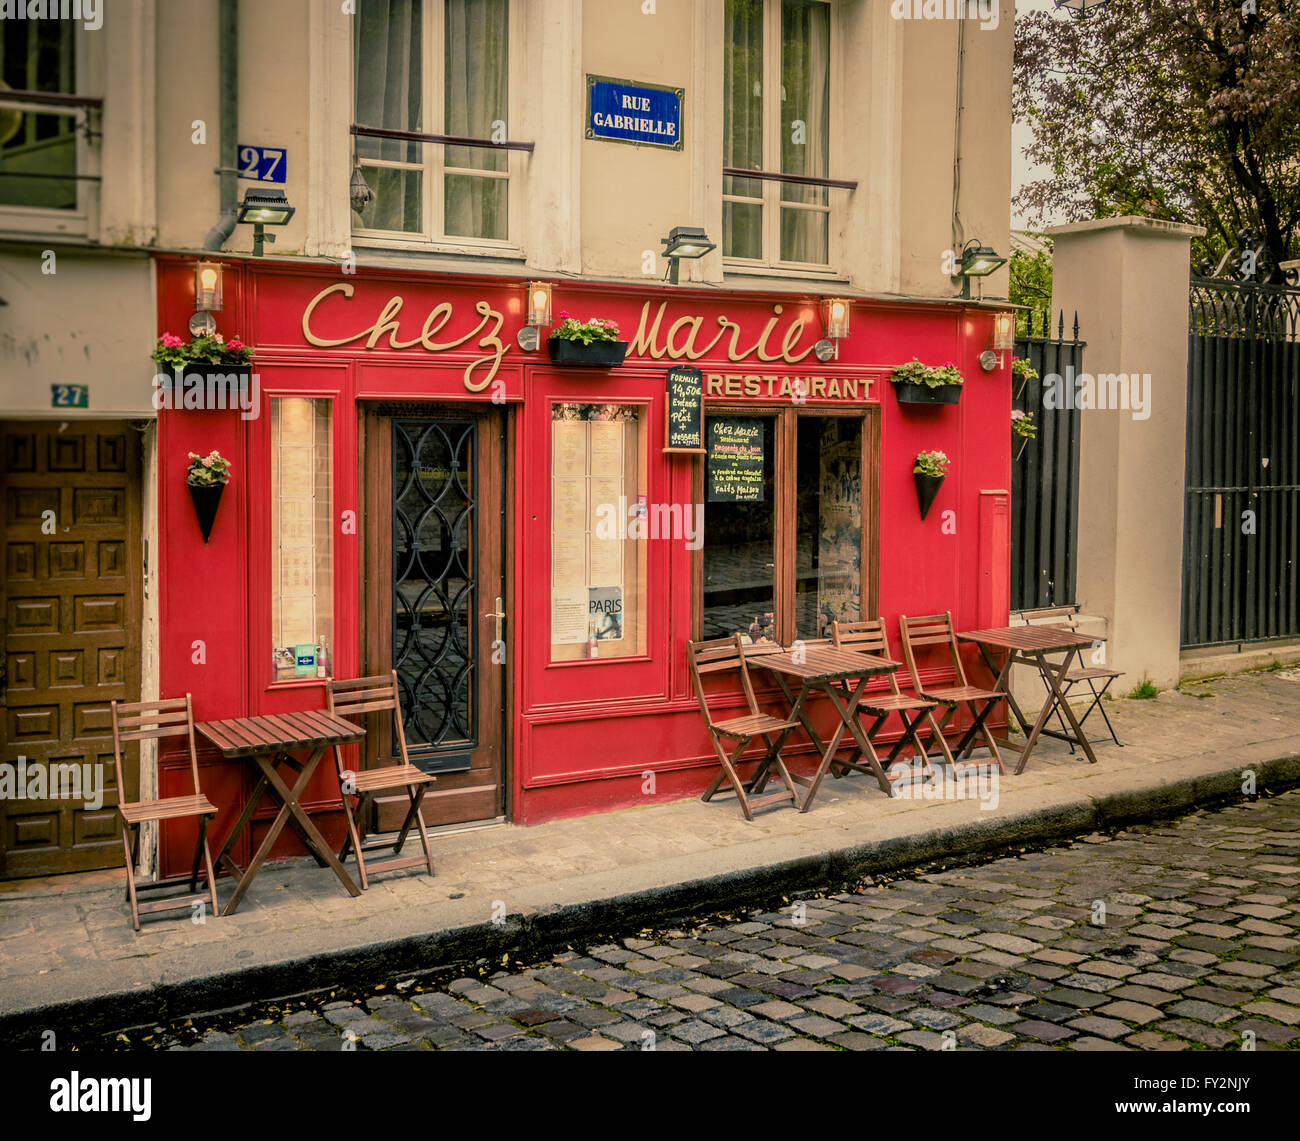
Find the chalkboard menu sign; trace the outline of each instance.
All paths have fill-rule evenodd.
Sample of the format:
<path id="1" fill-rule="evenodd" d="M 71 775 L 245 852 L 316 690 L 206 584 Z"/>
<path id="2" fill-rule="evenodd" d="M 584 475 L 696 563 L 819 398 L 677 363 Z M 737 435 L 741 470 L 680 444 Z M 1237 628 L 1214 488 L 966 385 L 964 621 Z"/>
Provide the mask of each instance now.
<path id="1" fill-rule="evenodd" d="M 707 497 L 708 502 L 762 502 L 764 498 L 764 421 L 756 418 L 720 418 L 712 418 L 709 423 L 706 469 Z"/>
<path id="2" fill-rule="evenodd" d="M 703 425 L 703 375 L 699 369 L 688 366 L 670 368 L 667 375 L 666 425 L 664 453 L 704 454 Z"/>

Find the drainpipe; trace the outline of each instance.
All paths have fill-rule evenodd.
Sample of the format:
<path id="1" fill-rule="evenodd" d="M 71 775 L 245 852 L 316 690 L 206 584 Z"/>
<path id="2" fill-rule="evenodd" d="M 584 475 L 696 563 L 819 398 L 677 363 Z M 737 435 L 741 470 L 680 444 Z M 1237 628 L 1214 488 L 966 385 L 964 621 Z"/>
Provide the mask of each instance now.
<path id="1" fill-rule="evenodd" d="M 231 236 L 236 226 L 237 171 L 238 79 L 238 0 L 220 0 L 219 17 L 220 163 L 215 173 L 220 175 L 220 196 L 221 216 L 203 240 L 204 249 L 218 251 Z"/>

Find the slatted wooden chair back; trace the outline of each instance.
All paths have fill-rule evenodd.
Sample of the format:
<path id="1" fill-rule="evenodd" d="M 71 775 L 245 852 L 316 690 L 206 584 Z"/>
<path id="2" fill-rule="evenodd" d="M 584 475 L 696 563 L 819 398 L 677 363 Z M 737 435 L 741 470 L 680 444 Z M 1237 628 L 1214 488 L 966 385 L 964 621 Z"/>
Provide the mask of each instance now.
<path id="1" fill-rule="evenodd" d="M 1059 606 L 1020 611 L 1020 617 L 1025 625 L 1040 625 L 1061 626 L 1073 631 L 1078 629 L 1079 624 L 1076 608 L 1072 606 Z"/>
<path id="2" fill-rule="evenodd" d="M 834 646 L 858 652 L 877 656 L 892 660 L 891 652 L 884 621 L 880 618 L 853 622 L 833 621 L 831 639 Z M 895 670 L 884 675 L 894 695 L 899 695 L 900 691 Z"/>
<path id="3" fill-rule="evenodd" d="M 968 683 L 955 635 L 951 612 L 917 617 L 899 616 L 899 626 L 905 660 L 915 689 L 921 693 L 921 684 L 916 658 L 916 649 L 940 645 L 946 648 L 948 660 L 956 685 L 966 687 Z"/>
<path id="4" fill-rule="evenodd" d="M 193 796 L 201 795 L 199 780 L 191 695 L 187 694 L 181 698 L 130 703 L 112 702 L 110 706 L 114 741 L 114 760 L 119 802 L 128 800 L 123 780 L 122 751 L 124 745 L 137 741 L 178 736 L 186 736 L 189 754 Z"/>
<path id="5" fill-rule="evenodd" d="M 410 764 L 400 705 L 397 672 L 393 670 L 388 673 L 360 678 L 330 681 L 327 685 L 328 710 L 333 714 L 350 719 L 357 719 L 364 715 L 391 710 L 400 752 L 400 759 L 395 759 L 396 764 Z"/>
<path id="6" fill-rule="evenodd" d="M 690 664 L 694 689 L 706 724 L 712 729 L 714 722 L 704 690 L 703 679 L 705 675 L 736 671 L 740 677 L 749 712 L 756 715 L 760 712 L 747 667 L 747 659 L 767 653 L 780 653 L 783 649 L 775 643 L 745 643 L 740 633 L 729 637 L 699 642 L 688 642 L 688 660 Z"/>

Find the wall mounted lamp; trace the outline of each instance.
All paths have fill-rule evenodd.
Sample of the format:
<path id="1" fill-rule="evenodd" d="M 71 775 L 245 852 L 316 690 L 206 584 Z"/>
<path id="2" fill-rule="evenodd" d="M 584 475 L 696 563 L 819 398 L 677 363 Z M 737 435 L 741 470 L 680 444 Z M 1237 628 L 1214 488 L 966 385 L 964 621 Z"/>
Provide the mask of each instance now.
<path id="1" fill-rule="evenodd" d="M 1109 0 L 1054 0 L 1056 10 L 1065 9 L 1073 19 L 1085 19 L 1089 14 L 1106 5 Z"/>
<path id="2" fill-rule="evenodd" d="M 241 224 L 252 224 L 254 228 L 253 256 L 262 257 L 264 252 L 264 241 L 275 242 L 275 236 L 264 234 L 264 226 L 281 226 L 287 224 L 295 212 L 295 208 L 290 205 L 283 191 L 249 188 L 237 209 L 237 222 Z"/>
<path id="3" fill-rule="evenodd" d="M 1001 311 L 994 314 L 990 335 L 989 346 L 980 357 L 980 364 L 984 371 L 990 371 L 1005 364 L 1005 352 L 1014 349 L 1015 333 L 1014 313 L 1010 311 Z"/>
<path id="4" fill-rule="evenodd" d="M 222 311 L 223 306 L 223 268 L 220 263 L 206 260 L 195 263 L 195 311 L 210 312 Z"/>
<path id="5" fill-rule="evenodd" d="M 975 277 L 984 277 L 990 275 L 1007 262 L 1008 259 L 999 255 L 991 248 L 982 245 L 978 239 L 970 239 L 963 248 L 955 277 L 962 279 L 962 299 L 970 299 L 970 278 Z"/>
<path id="6" fill-rule="evenodd" d="M 682 258 L 698 259 L 716 248 L 716 243 L 710 242 L 703 228 L 684 226 L 672 228 L 669 237 L 660 240 L 664 247 L 663 256 L 669 261 L 668 280 L 673 285 L 679 284 L 679 263 Z"/>
<path id="7" fill-rule="evenodd" d="M 527 287 L 528 291 L 527 314 L 526 325 L 539 328 L 550 326 L 552 322 L 552 282 L 528 282 Z"/>

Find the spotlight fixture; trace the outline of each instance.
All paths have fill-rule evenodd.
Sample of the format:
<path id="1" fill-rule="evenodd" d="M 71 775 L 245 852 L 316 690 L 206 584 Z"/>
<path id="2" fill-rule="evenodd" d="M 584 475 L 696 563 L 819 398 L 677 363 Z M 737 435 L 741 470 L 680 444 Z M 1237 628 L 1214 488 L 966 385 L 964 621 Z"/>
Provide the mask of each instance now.
<path id="1" fill-rule="evenodd" d="M 982 245 L 978 239 L 972 239 L 963 246 L 959 265 L 955 277 L 962 278 L 962 298 L 970 299 L 970 278 L 975 277 L 984 277 L 990 275 L 1006 263 L 1007 259 L 997 254 L 992 248 Z"/>
<path id="2" fill-rule="evenodd" d="M 275 236 L 264 234 L 263 226 L 279 226 L 287 224 L 295 212 L 295 208 L 290 205 L 283 191 L 250 188 L 245 191 L 244 198 L 237 208 L 237 223 L 254 225 L 254 237 L 253 256 L 263 256 L 263 241 L 274 242 Z"/>
<path id="3" fill-rule="evenodd" d="M 671 285 L 679 284 L 679 263 L 682 258 L 698 259 L 716 248 L 716 243 L 710 242 L 704 230 L 698 227 L 681 226 L 672 228 L 669 237 L 660 240 L 665 247 L 663 255 L 669 262 L 668 278 Z"/>

